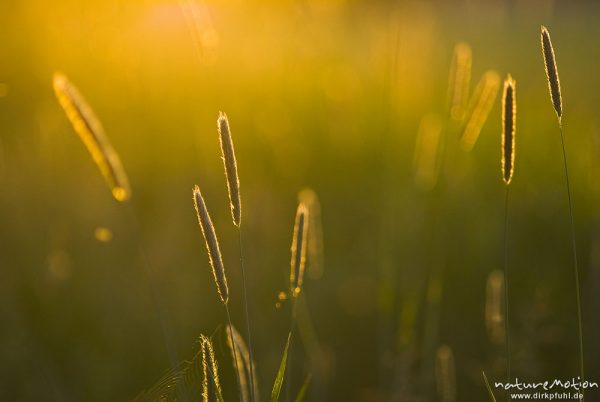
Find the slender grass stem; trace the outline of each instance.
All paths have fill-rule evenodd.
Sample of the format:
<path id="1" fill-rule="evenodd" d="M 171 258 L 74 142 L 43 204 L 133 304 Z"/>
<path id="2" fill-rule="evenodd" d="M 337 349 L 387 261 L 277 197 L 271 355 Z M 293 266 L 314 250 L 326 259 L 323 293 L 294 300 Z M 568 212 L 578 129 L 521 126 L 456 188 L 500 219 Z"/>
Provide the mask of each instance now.
<path id="1" fill-rule="evenodd" d="M 312 377 L 314 381 L 311 380 L 311 392 L 315 400 L 328 400 L 325 387 L 329 374 L 326 368 L 326 363 L 323 358 L 323 352 L 314 323 L 312 319 L 309 307 L 305 295 L 305 291 L 299 295 L 298 304 L 296 314 L 296 322 L 299 338 L 309 356 L 310 365 Z"/>
<path id="2" fill-rule="evenodd" d="M 243 288 L 244 302 L 247 334 L 250 364 L 249 372 L 250 376 L 250 393 L 251 401 L 255 402 L 254 377 L 253 369 L 254 364 L 253 351 L 250 323 L 248 303 L 248 295 L 245 270 L 243 260 L 242 236 L 241 223 L 238 227 L 238 232 L 240 263 L 242 275 Z"/>
<path id="3" fill-rule="evenodd" d="M 231 341 L 231 345 L 233 353 L 233 358 L 235 365 L 236 373 L 239 373 L 239 365 L 237 355 L 236 346 L 234 341 L 232 325 L 229 309 L 227 304 L 224 304 L 228 321 L 229 333 Z M 238 389 L 238 393 L 240 402 L 244 402 L 242 399 L 241 385 L 239 375 L 235 375 Z"/>
<path id="4" fill-rule="evenodd" d="M 569 179 L 568 168 L 562 122 L 562 118 L 559 116 L 559 124 L 563 157 L 566 182 L 569 208 L 570 224 L 572 243 L 573 256 L 576 293 L 577 315 L 578 323 L 579 353 L 579 363 L 581 381 L 584 381 L 584 363 L 583 340 L 582 310 L 581 305 L 580 284 L 576 243 L 573 212 L 573 206 L 570 183 Z M 581 392 L 582 398 L 579 399 L 583 402 L 583 389 Z"/>
<path id="5" fill-rule="evenodd" d="M 508 266 L 508 217 L 509 195 L 509 185 L 506 186 L 505 201 L 505 205 L 504 209 L 505 213 L 504 226 L 504 285 L 505 317 L 505 336 L 506 348 L 507 370 L 507 383 L 510 383 L 511 379 L 511 353 L 510 334 L 509 313 L 509 309 Z M 508 392 L 507 394 L 507 400 L 510 399 Z"/>
<path id="6" fill-rule="evenodd" d="M 296 318 L 297 300 L 300 295 L 299 295 L 295 297 L 294 296 L 291 304 L 291 308 L 290 325 L 289 330 L 290 338 L 289 343 L 290 343 L 288 355 L 286 363 L 287 367 L 286 372 L 287 381 L 286 388 L 286 402 L 291 402 L 291 381 L 292 367 L 291 363 L 292 359 L 291 346 L 292 344 L 293 332 L 295 325 Z"/>

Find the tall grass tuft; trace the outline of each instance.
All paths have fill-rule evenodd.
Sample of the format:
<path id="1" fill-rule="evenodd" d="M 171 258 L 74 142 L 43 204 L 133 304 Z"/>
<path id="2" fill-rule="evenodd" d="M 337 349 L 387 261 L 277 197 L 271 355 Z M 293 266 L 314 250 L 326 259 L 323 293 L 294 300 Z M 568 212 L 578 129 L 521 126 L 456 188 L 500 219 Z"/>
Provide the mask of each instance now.
<path id="1" fill-rule="evenodd" d="M 549 32 L 542 24 L 541 29 L 541 44 L 549 90 L 552 103 L 558 119 L 561 141 L 566 185 L 568 199 L 573 258 L 574 273 L 575 279 L 576 301 L 578 325 L 579 357 L 579 367 L 581 382 L 585 381 L 583 331 L 580 283 L 578 266 L 577 249 L 575 231 L 573 205 L 566 152 L 562 120 L 563 114 L 562 97 L 561 95 L 560 84 L 555 55 Z M 583 389 L 580 400 L 583 401 Z"/>
<path id="2" fill-rule="evenodd" d="M 250 319 L 248 303 L 248 295 L 245 270 L 244 265 L 242 240 L 241 219 L 241 196 L 239 179 L 237 165 L 231 132 L 228 119 L 225 113 L 219 111 L 219 116 L 217 122 L 221 150 L 227 184 L 233 222 L 238 230 L 238 239 L 241 273 L 242 271 L 244 305 L 246 325 L 249 347 L 249 355 L 251 361 L 252 359 L 252 338 L 250 326 Z M 250 397 L 252 402 L 256 400 L 254 388 L 254 370 L 253 365 L 250 365 Z"/>
<path id="3" fill-rule="evenodd" d="M 118 201 L 125 201 L 131 197 L 131 191 L 129 181 L 118 155 L 113 148 L 106 135 L 103 127 L 90 106 L 78 90 L 63 73 L 55 72 L 53 79 L 53 87 L 57 98 L 77 134 L 78 134 L 110 187 L 113 197 Z"/>
<path id="4" fill-rule="evenodd" d="M 215 230 L 199 187 L 196 185 L 193 190 L 193 200 L 199 224 L 204 237 L 214 278 L 219 296 L 225 307 L 229 328 L 230 336 L 233 337 L 233 327 L 228 306 L 228 300 L 229 296 L 226 276 L 218 241 Z M 240 402 L 241 400 L 241 385 L 238 378 L 237 382 L 240 393 Z M 236 355 L 236 348 L 234 344 L 233 349 L 233 354 Z M 236 369 L 239 372 L 237 365 L 237 357 L 235 357 Z"/>
<path id="5" fill-rule="evenodd" d="M 182 361 L 170 370 L 153 385 L 136 396 L 132 401 L 139 402 L 150 402 L 187 401 L 196 400 L 224 402 L 219 378 L 217 362 L 214 353 L 212 342 L 210 338 L 201 334 L 198 341 L 199 349 L 192 359 Z"/>

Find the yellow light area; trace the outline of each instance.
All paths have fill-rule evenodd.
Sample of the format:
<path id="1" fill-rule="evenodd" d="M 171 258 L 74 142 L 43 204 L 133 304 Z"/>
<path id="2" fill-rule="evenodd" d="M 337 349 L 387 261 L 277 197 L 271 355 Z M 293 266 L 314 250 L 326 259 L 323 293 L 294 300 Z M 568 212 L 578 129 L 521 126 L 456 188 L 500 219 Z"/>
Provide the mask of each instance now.
<path id="1" fill-rule="evenodd" d="M 72 269 L 71 259 L 69 255 L 65 250 L 61 249 L 57 249 L 52 251 L 51 251 L 47 257 L 47 265 L 48 271 L 52 278 L 56 280 L 61 281 L 68 279 L 71 275 Z"/>
<path id="2" fill-rule="evenodd" d="M 101 242 L 107 242 L 111 241 L 113 237 L 113 233 L 109 228 L 103 227 L 99 227 L 95 229 L 94 234 L 96 239 Z"/>
<path id="3" fill-rule="evenodd" d="M 4 97 L 8 95 L 8 85 L 4 83 L 0 83 L 0 98 Z"/>

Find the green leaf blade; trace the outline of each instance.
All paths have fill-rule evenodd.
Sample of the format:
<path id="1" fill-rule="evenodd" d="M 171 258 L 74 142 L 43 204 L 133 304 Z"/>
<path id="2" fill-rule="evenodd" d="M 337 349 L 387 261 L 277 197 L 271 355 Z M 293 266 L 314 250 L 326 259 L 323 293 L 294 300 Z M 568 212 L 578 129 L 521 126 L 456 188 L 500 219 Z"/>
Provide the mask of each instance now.
<path id="1" fill-rule="evenodd" d="M 278 402 L 279 397 L 282 385 L 284 380 L 286 367 L 287 363 L 288 351 L 291 339 L 291 331 L 288 335 L 288 338 L 286 344 L 277 374 L 273 387 L 270 402 Z"/>

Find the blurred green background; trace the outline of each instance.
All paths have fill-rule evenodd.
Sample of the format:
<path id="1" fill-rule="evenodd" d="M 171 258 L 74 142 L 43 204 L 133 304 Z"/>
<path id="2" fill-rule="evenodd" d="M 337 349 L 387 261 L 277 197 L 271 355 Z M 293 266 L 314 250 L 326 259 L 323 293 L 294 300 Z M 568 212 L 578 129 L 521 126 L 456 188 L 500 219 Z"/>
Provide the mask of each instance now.
<path id="1" fill-rule="evenodd" d="M 155 283 L 179 361 L 193 357 L 199 333 L 213 334 L 227 400 L 235 400 L 235 383 L 223 332 L 224 311 L 217 297 L 190 195 L 194 183 L 201 186 L 219 236 L 229 279 L 233 322 L 243 329 L 237 234 L 231 220 L 216 127 L 218 111 L 228 113 L 236 149 L 243 202 L 243 236 L 255 351 L 262 394 L 268 396 L 289 327 L 289 302 L 276 309 L 277 295 L 288 286 L 290 244 L 298 191 L 309 185 L 320 196 L 325 249 L 323 277 L 306 279 L 303 293 L 319 343 L 319 353 L 310 359 L 299 341 L 293 349 L 293 390 L 299 388 L 307 372 L 313 372 L 309 401 L 435 401 L 434 351 L 443 343 L 453 349 L 458 401 L 481 401 L 487 398 L 480 371 L 499 381 L 504 375 L 504 349 L 489 342 L 484 321 L 486 280 L 490 272 L 503 267 L 504 188 L 500 173 L 500 107 L 498 98 L 473 152 L 457 149 L 432 192 L 416 188 L 412 161 L 420 118 L 429 113 L 445 114 L 448 72 L 455 43 L 469 42 L 473 55 L 471 91 L 482 73 L 492 68 L 517 80 L 517 147 L 509 210 L 509 257 L 514 375 L 527 381 L 578 376 L 576 314 L 568 210 L 558 126 L 548 93 L 539 41 L 540 23 L 551 31 L 563 90 L 564 127 L 573 189 L 583 303 L 586 373 L 589 380 L 600 381 L 600 318 L 600 225 L 599 36 L 600 5 L 593 1 L 353 1 L 349 0 L 209 1 L 197 4 L 203 26 L 198 47 L 177 1 L 92 1 L 3 0 L 0 4 L 0 400 L 91 401 L 129 400 L 160 378 L 170 365 L 150 285 Z M 131 207 L 115 202 L 52 92 L 51 79 L 57 69 L 68 75 L 96 111 L 133 184 Z M 443 280 L 425 297 L 431 272 L 443 272 Z M 142 244 L 155 271 L 149 274 L 138 251 Z M 446 151 L 456 145 L 456 133 L 447 132 Z M 111 240 L 96 235 L 97 228 L 109 228 Z"/>

